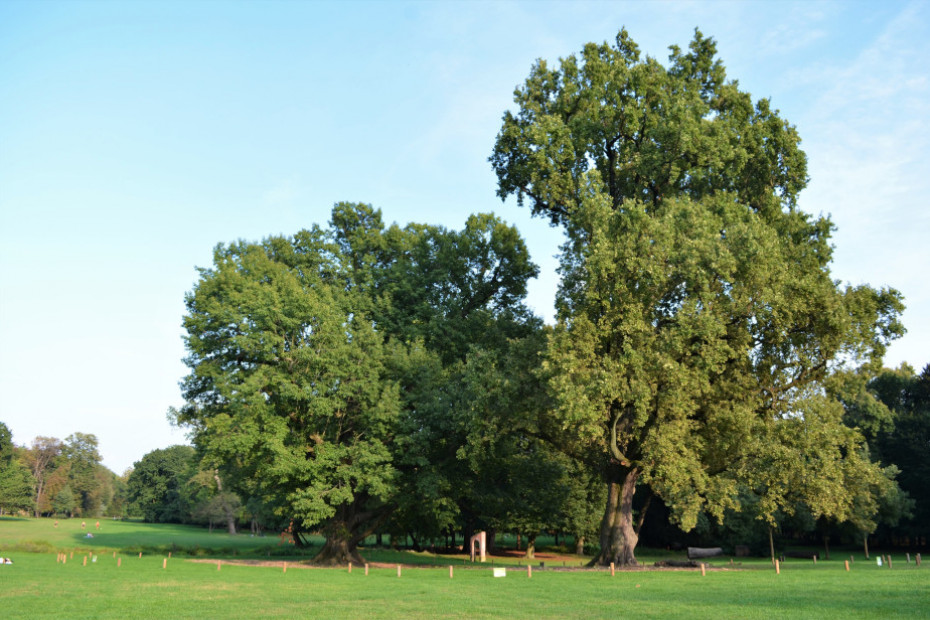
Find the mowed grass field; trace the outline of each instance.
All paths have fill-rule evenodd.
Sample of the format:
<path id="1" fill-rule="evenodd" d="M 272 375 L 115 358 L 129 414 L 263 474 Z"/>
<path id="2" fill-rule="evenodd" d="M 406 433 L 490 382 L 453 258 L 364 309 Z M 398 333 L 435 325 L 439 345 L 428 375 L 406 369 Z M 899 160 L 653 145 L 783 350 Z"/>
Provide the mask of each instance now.
<path id="1" fill-rule="evenodd" d="M 906 563 L 903 554 L 894 557 L 893 568 L 880 567 L 859 557 L 847 573 L 842 560 L 820 561 L 788 560 L 777 575 L 766 561 L 755 560 L 731 569 L 727 558 L 713 562 L 705 577 L 699 570 L 663 571 L 586 571 L 534 570 L 530 579 L 525 567 L 509 566 L 506 578 L 494 578 L 491 566 L 467 567 L 461 559 L 399 552 L 368 551 L 366 558 L 376 562 L 405 561 L 400 578 L 395 567 L 339 569 L 308 568 L 289 558 L 286 572 L 283 558 L 267 558 L 268 544 L 277 544 L 277 539 L 231 536 L 194 528 L 102 521 L 99 533 L 88 520 L 94 539 L 83 538 L 79 522 L 61 520 L 56 530 L 51 520 L 0 520 L 0 555 L 13 557 L 15 564 L 0 566 L 0 614 L 15 618 L 188 618 L 298 617 L 303 618 L 610 618 L 672 617 L 691 618 L 930 618 L 930 567 Z M 216 558 L 191 558 L 143 551 L 141 559 L 135 549 L 172 545 L 231 550 L 218 570 Z M 257 566 L 233 564 L 247 556 L 269 563 Z M 441 566 L 412 567 L 424 560 Z M 67 562 L 58 562 L 58 552 L 65 551 Z M 454 565 L 454 577 L 450 579 L 448 564 Z"/>

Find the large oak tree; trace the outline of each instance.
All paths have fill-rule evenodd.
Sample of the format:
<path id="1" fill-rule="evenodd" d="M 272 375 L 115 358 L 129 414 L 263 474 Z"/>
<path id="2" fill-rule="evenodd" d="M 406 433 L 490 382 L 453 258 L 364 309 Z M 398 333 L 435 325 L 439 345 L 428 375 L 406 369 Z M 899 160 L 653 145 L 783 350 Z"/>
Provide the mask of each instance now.
<path id="1" fill-rule="evenodd" d="M 764 100 L 755 101 L 727 78 L 713 41 L 697 32 L 687 51 L 672 46 L 668 66 L 642 55 L 624 30 L 612 44 L 588 44 L 580 55 L 561 59 L 555 68 L 540 60 L 515 95 L 516 113 L 506 112 L 492 157 L 502 199 L 513 194 L 566 231 L 556 333 L 551 340 L 548 367 L 556 401 L 549 434 L 579 454 L 598 454 L 609 497 L 602 522 L 600 563 L 636 564 L 632 499 L 638 485 L 645 484 L 668 505 L 683 528 L 690 529 L 702 510 L 720 518 L 745 490 L 761 498 L 760 519 L 791 502 L 806 501 L 815 513 L 841 518 L 850 514 L 851 496 L 843 491 L 844 478 L 870 466 L 860 455 L 861 436 L 841 424 L 842 408 L 823 388 L 823 380 L 839 364 L 878 363 L 888 340 L 899 334 L 900 295 L 892 290 L 840 286 L 829 274 L 831 221 L 800 212 L 796 198 L 807 182 L 806 161 L 797 132 Z"/>

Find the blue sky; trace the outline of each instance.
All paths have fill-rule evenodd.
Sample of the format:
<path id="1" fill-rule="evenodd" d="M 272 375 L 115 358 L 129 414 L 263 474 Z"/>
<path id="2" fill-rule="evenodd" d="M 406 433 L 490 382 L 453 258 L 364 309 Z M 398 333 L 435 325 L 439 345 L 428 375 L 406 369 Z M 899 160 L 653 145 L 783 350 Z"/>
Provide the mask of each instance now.
<path id="1" fill-rule="evenodd" d="M 930 5 L 924 2 L 221 2 L 0 1 L 0 415 L 21 445 L 40 435 L 63 438 L 74 432 L 97 434 L 105 465 L 120 473 L 150 450 L 185 441 L 183 432 L 170 427 L 164 412 L 181 401 L 177 383 L 185 373 L 180 325 L 184 298 L 218 242 L 259 239 L 326 222 L 334 201 L 365 201 L 381 208 L 388 222 L 422 221 L 460 228 L 469 213 L 493 211 L 520 228 L 542 273 L 531 288 L 529 302 L 542 316 L 551 317 L 559 233 L 514 204 L 499 202 L 488 158 L 503 114 L 536 58 L 553 60 L 579 51 L 585 42 L 611 40 L 624 25 L 646 54 L 665 60 L 669 44 L 686 46 L 696 26 L 715 39 L 728 73 L 756 98 L 767 97 L 800 130 L 812 180 L 800 200 L 804 211 L 830 214 L 837 226 L 834 276 L 844 282 L 894 286 L 905 294 L 907 335 L 890 348 L 887 366 L 908 362 L 919 370 L 930 361 L 930 296 L 926 273 L 930 266 L 930 214 L 923 204 L 930 192 Z"/>

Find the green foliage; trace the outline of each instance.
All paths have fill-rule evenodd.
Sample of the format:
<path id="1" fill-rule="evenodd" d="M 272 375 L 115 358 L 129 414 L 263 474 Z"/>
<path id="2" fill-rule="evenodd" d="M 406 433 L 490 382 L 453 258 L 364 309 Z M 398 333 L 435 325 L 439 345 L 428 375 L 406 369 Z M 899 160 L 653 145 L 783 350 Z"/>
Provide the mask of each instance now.
<path id="1" fill-rule="evenodd" d="M 0 514 L 7 513 L 14 513 L 32 507 L 32 480 L 28 468 L 15 458 L 16 454 L 16 449 L 12 442 L 12 432 L 4 423 L 0 422 Z"/>
<path id="2" fill-rule="evenodd" d="M 67 437 L 62 447 L 62 455 L 68 464 L 68 484 L 75 497 L 74 512 L 88 517 L 99 516 L 103 513 L 103 504 L 101 495 L 97 492 L 99 488 L 97 474 L 102 458 L 98 450 L 98 441 L 95 435 L 77 432 Z"/>
<path id="3" fill-rule="evenodd" d="M 902 497 L 897 488 L 887 488 L 882 495 L 886 500 L 880 502 L 881 510 L 880 515 L 888 515 L 890 522 L 902 521 L 899 531 L 909 537 L 930 536 L 930 462 L 927 456 L 930 445 L 930 364 L 918 376 L 910 366 L 903 365 L 900 369 L 883 371 L 869 383 L 869 388 L 876 396 L 893 414 L 893 426 L 887 425 L 880 427 L 869 444 L 878 460 L 900 472 L 896 477 L 901 489 L 906 495 Z"/>
<path id="4" fill-rule="evenodd" d="M 611 488 L 602 529 L 602 562 L 632 563 L 637 537 L 632 522 L 632 493 L 643 482 L 664 501 L 684 530 L 692 528 L 702 511 L 722 520 L 726 509 L 738 509 L 741 488 L 755 494 L 757 517 L 772 523 L 776 514 L 804 501 L 815 514 L 851 519 L 853 496 L 846 491 L 848 480 L 878 473 L 861 454 L 861 436 L 844 426 L 836 396 L 824 394 L 830 372 L 845 364 L 876 368 L 889 341 L 904 332 L 897 318 L 903 306 L 896 290 L 839 286 L 829 275 L 831 221 L 806 215 L 796 208 L 797 195 L 806 184 L 806 159 L 796 132 L 764 99 L 755 103 L 727 78 L 712 41 L 697 31 L 687 53 L 673 46 L 668 68 L 641 54 L 624 30 L 613 46 L 588 44 L 580 55 L 563 58 L 556 70 L 539 61 L 515 96 L 518 112 L 506 114 L 491 160 L 499 178 L 499 195 L 531 198 L 533 212 L 565 227 L 568 237 L 562 256 L 558 326 L 551 341 L 547 370 L 557 403 L 552 423 L 575 454 L 601 455 L 599 468 Z"/>
<path id="5" fill-rule="evenodd" d="M 269 508 L 281 519 L 293 518 L 297 534 L 322 527 L 331 543 L 345 546 L 346 551 L 326 549 L 324 553 L 350 553 L 364 536 L 394 512 L 395 522 L 434 535 L 450 526 L 462 506 L 447 494 L 457 482 L 458 452 L 475 410 L 457 411 L 452 393 L 466 398 L 470 350 L 506 350 L 510 341 L 530 335 L 539 324 L 519 302 L 536 271 L 516 230 L 489 215 L 470 216 L 462 232 L 421 225 L 383 227 L 380 213 L 367 205 L 336 204 L 329 229 L 315 227 L 288 238 L 270 238 L 259 244 L 239 243 L 216 248 L 213 269 L 202 269 L 199 283 L 187 298 L 188 364 L 192 371 L 183 384 L 188 404 L 174 417 L 192 428 L 207 465 L 220 468 L 236 488 L 260 514 Z M 439 437 L 451 423 L 453 436 Z"/>
<path id="6" fill-rule="evenodd" d="M 126 484 L 127 499 L 132 513 L 141 515 L 145 521 L 156 523 L 181 523 L 189 520 L 190 509 L 183 495 L 183 490 L 189 479 L 195 463 L 195 452 L 190 446 L 177 445 L 164 449 L 155 450 L 144 455 L 141 460 L 135 463 Z"/>
<path id="7" fill-rule="evenodd" d="M 33 480 L 28 469 L 18 461 L 12 459 L 7 465 L 0 465 L 0 513 L 14 513 L 31 509 L 34 505 L 32 492 Z"/>

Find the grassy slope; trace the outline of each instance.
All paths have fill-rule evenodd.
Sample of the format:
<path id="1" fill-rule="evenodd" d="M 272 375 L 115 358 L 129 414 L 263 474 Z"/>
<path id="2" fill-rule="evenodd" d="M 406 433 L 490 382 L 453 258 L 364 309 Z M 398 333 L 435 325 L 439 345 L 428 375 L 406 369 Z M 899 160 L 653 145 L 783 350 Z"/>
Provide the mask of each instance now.
<path id="1" fill-rule="evenodd" d="M 80 522 L 61 522 L 57 531 L 48 520 L 0 521 L 0 555 L 13 555 L 16 564 L 0 567 L 0 610 L 8 617 L 136 617 L 159 618 L 210 617 L 430 618 L 434 617 L 497 618 L 617 617 L 762 618 L 787 615 L 792 618 L 845 618 L 930 617 L 930 565 L 918 569 L 899 558 L 891 570 L 858 560 L 847 574 L 841 561 L 819 562 L 789 561 L 779 576 L 764 562 L 747 563 L 744 570 L 715 570 L 702 577 L 699 571 L 657 572 L 581 572 L 535 571 L 529 580 L 524 570 L 510 570 L 506 579 L 494 579 L 487 568 L 467 569 L 457 566 L 453 580 L 446 569 L 406 568 L 399 580 L 394 569 L 372 569 L 367 577 L 359 566 L 350 574 L 345 570 L 306 569 L 223 565 L 219 572 L 214 563 L 198 563 L 174 557 L 163 570 L 163 554 L 121 555 L 121 567 L 113 556 L 115 547 L 160 546 L 183 540 L 186 544 L 237 549 L 243 555 L 270 542 L 245 536 L 209 535 L 197 529 L 101 521 L 101 531 L 93 540 L 98 561 L 83 565 L 85 542 L 81 537 Z M 57 548 L 79 548 L 65 564 L 56 563 L 56 553 L 4 552 L 12 543 L 19 547 L 52 528 L 45 538 Z M 434 562 L 449 563 L 444 558 L 432 557 Z"/>

